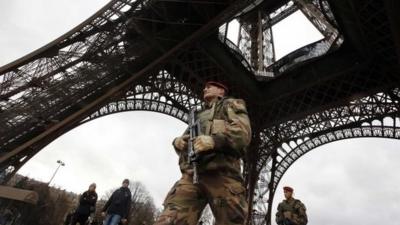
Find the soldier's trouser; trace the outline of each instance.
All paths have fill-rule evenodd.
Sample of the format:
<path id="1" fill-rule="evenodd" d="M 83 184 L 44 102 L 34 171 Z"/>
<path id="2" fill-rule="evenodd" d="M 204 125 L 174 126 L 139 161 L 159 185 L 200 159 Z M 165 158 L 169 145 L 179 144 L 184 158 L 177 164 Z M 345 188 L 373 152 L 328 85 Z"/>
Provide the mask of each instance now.
<path id="1" fill-rule="evenodd" d="M 164 210 L 157 220 L 155 225 L 196 225 L 198 221 L 202 211 L 208 203 L 216 220 L 216 225 L 244 225 L 247 214 L 247 203 L 245 197 L 245 189 L 240 181 L 232 178 L 220 175 L 203 175 L 199 176 L 199 184 L 194 185 L 192 182 L 192 177 L 184 174 L 181 179 L 177 182 L 175 184 L 169 192 L 164 202 Z"/>

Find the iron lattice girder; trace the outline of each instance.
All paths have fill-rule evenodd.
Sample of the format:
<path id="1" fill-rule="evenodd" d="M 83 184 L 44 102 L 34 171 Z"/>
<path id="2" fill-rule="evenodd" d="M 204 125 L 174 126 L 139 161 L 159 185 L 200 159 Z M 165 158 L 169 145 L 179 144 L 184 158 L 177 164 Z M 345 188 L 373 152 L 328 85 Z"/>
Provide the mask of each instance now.
<path id="1" fill-rule="evenodd" d="M 260 204 L 260 205 L 268 203 L 268 198 L 267 194 L 272 191 L 273 196 L 279 183 L 283 176 L 293 163 L 310 151 L 322 145 L 341 140 L 353 138 L 374 137 L 381 138 L 400 139 L 400 128 L 397 123 L 397 126 L 373 126 L 375 125 L 357 127 L 351 128 L 341 129 L 332 132 L 328 132 L 314 138 L 305 140 L 302 142 L 295 145 L 291 146 L 289 151 L 285 155 L 285 157 L 277 161 L 277 167 L 274 176 L 273 180 L 272 189 L 264 188 L 268 186 L 260 186 L 258 187 L 263 190 L 257 192 L 257 197 L 255 200 L 255 204 Z M 270 178 L 262 180 L 265 182 L 271 182 L 271 173 L 266 174 L 261 174 L 264 176 Z M 399 117 L 393 117 L 393 119 L 399 120 Z"/>
<path id="2" fill-rule="evenodd" d="M 395 85 L 398 81 L 394 78 L 399 73 L 396 71 L 385 72 L 383 68 L 367 68 L 367 62 L 363 65 L 357 64 L 349 68 L 343 69 L 343 64 L 355 61 L 350 57 L 336 58 L 340 62 L 337 64 L 334 60 L 325 61 L 333 67 L 315 69 L 310 67 L 307 71 L 297 70 L 297 74 L 293 74 L 293 77 L 289 76 L 275 82 L 271 82 L 266 88 L 266 92 L 265 96 L 269 96 L 269 98 L 264 106 L 270 110 L 264 115 L 265 121 L 264 127 L 276 125 L 289 120 L 295 120 L 306 116 L 312 113 L 329 108 L 335 105 L 340 105 L 357 97 L 361 97 Z M 326 69 L 327 74 L 321 73 L 317 74 L 312 71 L 317 71 L 321 72 Z M 271 90 L 277 90 L 273 93 Z M 310 79 L 312 76 L 314 80 Z"/>
<path id="3" fill-rule="evenodd" d="M 192 24 L 185 25 L 185 21 L 179 21 L 181 26 L 192 28 L 192 34 L 184 33 L 176 46 L 165 46 L 168 51 L 160 57 L 156 54 L 157 56 L 155 60 L 148 57 L 154 54 L 147 52 L 145 56 L 145 60 L 138 59 L 141 66 L 136 65 L 135 61 L 138 57 L 129 52 L 130 46 L 126 49 L 122 47 L 125 43 L 120 39 L 115 42 L 117 46 L 110 51 L 104 51 L 104 46 L 98 47 L 103 51 L 95 52 L 91 52 L 92 60 L 101 66 L 101 70 L 94 71 L 90 71 L 91 67 L 86 67 L 88 78 L 100 76 L 104 83 L 103 89 L 101 87 L 101 79 L 85 81 L 79 78 L 79 83 L 72 84 L 74 80 L 67 77 L 59 85 L 74 86 L 85 95 L 76 96 L 67 92 L 75 89 L 62 90 L 65 92 L 59 99 L 71 98 L 69 102 L 64 102 L 65 106 L 61 108 L 68 107 L 63 110 L 61 115 L 53 114 L 60 108 L 59 104 L 54 104 L 53 109 L 47 107 L 46 111 L 51 114 L 45 119 L 54 121 L 56 124 L 49 129 L 36 121 L 37 116 L 26 114 L 26 117 L 19 121 L 13 121 L 12 127 L 15 132 L 22 131 L 17 135 L 5 135 L 6 132 L 2 132 L 3 153 L 17 146 L 19 152 L 29 145 L 27 143 L 25 147 L 19 145 L 26 141 L 33 142 L 34 136 L 44 138 L 47 132 L 54 132 L 64 126 L 69 122 L 75 123 L 87 116 L 89 112 L 115 93 L 121 88 L 132 82 L 137 76 L 145 74 L 145 72 L 155 68 L 156 64 L 167 59 L 167 57 L 182 47 L 195 39 L 205 35 L 224 20 L 238 11 L 241 7 L 246 5 L 246 2 L 238 2 L 234 3 L 226 2 L 218 2 L 217 6 L 210 4 L 200 7 L 202 12 L 206 9 L 208 17 L 204 21 L 204 25 L 200 25 L 194 28 Z M 13 156 L 9 154 L 4 154 L 0 162 L 4 163 Z M 57 93 L 58 90 L 53 85 L 51 90 L 42 88 L 52 94 Z M 113 41 L 117 37 L 123 37 L 123 32 L 118 35 L 114 34 L 108 38 Z M 21 115 L 10 110 L 5 110 L 9 116 Z M 24 92 L 22 97 L 26 97 L 38 100 L 37 96 L 28 96 Z M 134 77 L 128 76 L 136 71 L 141 71 Z M 4 116 L 3 119 L 10 121 L 11 117 Z M 42 102 L 47 103 L 51 99 L 42 99 Z M 4 131 L 10 132 L 11 127 L 6 127 Z M 15 104 L 12 108 L 20 110 L 15 105 L 20 106 L 22 105 Z M 32 110 L 25 109 L 20 111 L 32 112 Z M 85 60 L 87 60 L 88 55 L 83 54 Z M 156 52 L 159 54 L 161 50 L 156 48 Z M 23 103 L 30 103 L 25 98 Z M 70 76 L 83 75 L 75 73 Z M 41 117 L 47 113 L 40 112 Z M 71 72 L 68 67 L 65 72 Z M 68 85 L 64 81 L 71 81 Z M 28 106 L 34 104 L 33 100 Z M 151 11 L 152 7 L 146 9 Z M 60 75 L 71 75 L 66 73 Z M 146 61 L 152 63 L 146 64 Z M 207 10 L 208 6 L 211 10 Z M 217 17 L 216 13 L 220 13 Z M 92 89 L 89 85 L 93 85 Z M 146 8 L 142 6 L 141 9 Z M 113 74 L 111 77 L 111 70 Z"/>
<path id="4" fill-rule="evenodd" d="M 391 117 L 399 113 L 399 102 L 396 98 L 398 94 L 397 88 L 388 92 L 380 93 L 375 95 L 352 101 L 345 105 L 339 106 L 310 115 L 299 120 L 288 121 L 277 126 L 265 129 L 262 133 L 263 146 L 274 146 L 274 142 L 280 145 L 274 147 L 281 147 L 282 144 L 307 138 L 312 138 L 323 134 L 326 132 L 332 132 L 337 130 L 351 128 L 360 126 L 364 123 L 370 123 L 374 120 L 382 120 L 387 116 Z M 271 155 L 266 153 L 265 157 L 269 157 Z"/>
<path id="5" fill-rule="evenodd" d="M 378 93 L 374 95 L 352 101 L 347 104 L 316 113 L 308 116 L 300 120 L 290 121 L 281 124 L 277 127 L 273 127 L 263 130 L 261 134 L 263 143 L 260 145 L 266 150 L 265 154 L 260 155 L 258 167 L 259 175 L 265 184 L 259 183 L 255 204 L 261 206 L 267 202 L 270 208 L 273 203 L 269 199 L 273 196 L 280 180 L 291 165 L 303 155 L 321 145 L 340 140 L 349 138 L 368 137 L 380 137 L 400 139 L 400 118 L 398 117 L 400 106 L 398 88 L 382 93 Z M 276 156 L 275 172 L 270 169 L 274 167 L 273 159 Z M 264 211 L 264 216 L 268 213 Z"/>
<path id="6" fill-rule="evenodd" d="M 340 28 L 341 32 L 344 36 L 345 41 L 355 48 L 355 50 L 365 57 L 369 57 L 385 61 L 390 64 L 398 62 L 400 56 L 396 54 L 396 48 L 395 46 L 398 42 L 395 37 L 399 35 L 399 28 L 393 25 L 393 12 L 388 8 L 395 5 L 390 0 L 386 1 L 376 1 L 370 0 L 366 1 L 360 0 L 353 0 L 349 1 L 329 1 L 331 7 Z M 396 10 L 400 10 L 398 6 Z"/>
<path id="7" fill-rule="evenodd" d="M 199 106 L 201 103 L 196 94 L 191 92 L 191 89 L 181 82 L 183 81 L 178 81 L 176 77 L 182 78 L 182 74 L 175 74 L 175 77 L 170 75 L 167 71 L 162 70 L 157 74 L 152 75 L 141 82 L 140 81 L 124 90 L 123 95 L 111 100 L 110 102 L 99 109 L 79 124 L 90 121 L 109 114 L 127 111 L 133 111 L 140 110 L 157 112 L 172 116 L 184 122 L 187 122 L 187 109 L 195 106 Z"/>
<path id="8" fill-rule="evenodd" d="M 305 141 L 290 150 L 280 162 L 279 162 L 275 176 L 274 188 L 273 191 L 275 191 L 278 184 L 284 174 L 295 161 L 305 154 L 314 149 L 322 145 L 336 141 L 341 140 L 353 138 L 377 137 L 381 138 L 400 139 L 400 126 L 375 126 L 371 124 L 368 126 L 364 126 L 356 127 L 352 128 L 340 129 L 336 131 L 328 132 L 314 138 L 305 140 Z M 399 117 L 393 117 L 392 120 L 399 120 Z"/>
<path id="9" fill-rule="evenodd" d="M 217 39 L 207 39 L 201 43 L 198 47 L 194 47 L 187 51 L 183 51 L 175 59 L 171 59 L 170 62 L 162 66 L 158 74 L 151 75 L 145 79 L 134 84 L 129 88 L 125 90 L 126 95 L 117 97 L 109 103 L 90 116 L 85 122 L 108 114 L 132 110 L 145 110 L 165 113 L 186 122 L 186 116 L 187 109 L 201 104 L 200 98 L 203 85 L 207 79 L 226 79 L 226 82 L 230 84 L 230 90 L 238 97 L 248 99 L 257 94 L 258 87 L 256 82 L 249 72 L 242 67 L 232 64 L 233 59 L 228 48 L 224 47 Z M 245 75 L 237 75 L 238 70 Z M 224 74 L 232 74 L 228 77 L 224 77 Z"/>
<path id="10" fill-rule="evenodd" d="M 0 119 L 1 169 L 10 171 L 8 178 L 30 158 L 51 141 L 82 123 L 106 114 L 128 110 L 147 110 L 165 113 L 185 121 L 185 113 L 189 108 L 200 104 L 201 85 L 208 79 L 217 79 L 227 81 L 235 94 L 245 99 L 249 106 L 254 133 L 254 140 L 246 166 L 247 182 L 254 182 L 263 168 L 276 169 L 277 173 L 263 182 L 274 182 L 263 186 L 271 188 L 272 193 L 288 166 L 279 167 L 279 162 L 287 162 L 290 166 L 296 158 L 278 147 L 299 139 L 309 141 L 343 130 L 351 130 L 353 134 L 365 122 L 398 114 L 398 91 L 390 88 L 399 87 L 399 75 L 398 54 L 398 27 L 394 26 L 398 17 L 388 5 L 397 4 L 390 1 L 363 1 L 359 0 L 329 1 L 339 29 L 345 40 L 341 48 L 322 57 L 298 64 L 287 69 L 282 75 L 267 82 L 257 81 L 236 49 L 222 37 L 223 43 L 219 43 L 215 31 L 218 26 L 240 12 L 250 1 L 240 1 L 237 5 L 227 1 L 120 1 L 114 0 L 79 27 L 34 53 L 0 69 L 0 106 L 2 111 Z M 274 0 L 262 2 L 258 7 L 270 12 L 288 1 Z M 277 161 L 273 166 L 271 156 L 275 152 Z M 179 4 L 184 4 L 191 9 L 185 12 Z M 28 141 L 31 147 L 19 148 Z M 194 43 L 202 37 L 204 43 Z M 42 134 L 40 141 L 34 139 Z M 267 203 L 272 205 L 272 199 Z"/>
<path id="11" fill-rule="evenodd" d="M 382 121 L 386 117 L 391 117 L 398 114 L 400 105 L 398 100 L 394 99 L 391 95 L 398 96 L 397 89 L 388 92 L 380 93 L 360 99 L 352 101 L 345 105 L 336 107 L 310 115 L 300 120 L 288 121 L 279 125 L 279 126 L 264 130 L 266 138 L 273 136 L 278 139 L 278 143 L 287 143 L 306 138 L 312 138 L 321 135 L 326 132 L 332 132 L 337 130 L 351 128 L 360 126 L 364 123 L 370 123 L 374 120 Z"/>

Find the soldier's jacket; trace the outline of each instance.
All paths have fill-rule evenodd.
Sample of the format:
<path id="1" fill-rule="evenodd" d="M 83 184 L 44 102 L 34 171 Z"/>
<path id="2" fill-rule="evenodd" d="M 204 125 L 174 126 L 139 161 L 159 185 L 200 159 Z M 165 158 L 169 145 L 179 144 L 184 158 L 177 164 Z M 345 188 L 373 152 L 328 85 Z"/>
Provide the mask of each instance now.
<path id="1" fill-rule="evenodd" d="M 282 222 L 286 219 L 290 220 L 293 223 L 297 225 L 306 225 L 308 221 L 305 205 L 299 200 L 292 198 L 288 200 L 283 200 L 278 206 L 278 210 L 276 214 L 276 220 L 277 224 L 282 224 Z"/>
<path id="2" fill-rule="evenodd" d="M 200 134 L 212 136 L 215 143 L 215 148 L 201 156 L 198 168 L 199 174 L 214 171 L 222 171 L 228 174 L 238 175 L 241 173 L 240 164 L 240 159 L 245 154 L 246 148 L 249 144 L 251 140 L 251 129 L 245 102 L 240 99 L 229 98 L 220 98 L 215 102 L 206 107 L 201 111 L 197 113 L 196 118 L 200 123 Z M 192 169 L 187 159 L 187 151 L 176 151 L 179 155 L 179 162 L 182 173 L 186 173 Z"/>

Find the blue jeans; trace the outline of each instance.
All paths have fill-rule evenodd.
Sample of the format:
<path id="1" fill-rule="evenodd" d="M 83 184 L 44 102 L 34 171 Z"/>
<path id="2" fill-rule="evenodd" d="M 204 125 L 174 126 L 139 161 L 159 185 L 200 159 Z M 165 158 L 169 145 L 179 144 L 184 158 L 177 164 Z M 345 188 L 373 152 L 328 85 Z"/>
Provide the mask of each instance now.
<path id="1" fill-rule="evenodd" d="M 106 218 L 103 225 L 118 225 L 119 221 L 120 223 L 121 217 L 121 216 L 116 214 L 107 214 Z"/>

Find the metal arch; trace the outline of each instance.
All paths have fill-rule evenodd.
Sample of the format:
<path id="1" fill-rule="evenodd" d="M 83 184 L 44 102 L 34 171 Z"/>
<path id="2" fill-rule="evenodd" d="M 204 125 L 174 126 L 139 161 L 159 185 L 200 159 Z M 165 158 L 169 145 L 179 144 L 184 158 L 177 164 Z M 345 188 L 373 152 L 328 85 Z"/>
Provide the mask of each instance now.
<path id="1" fill-rule="evenodd" d="M 1 168 L 0 183 L 3 183 L 8 180 L 31 158 L 45 146 L 64 133 L 69 131 L 87 122 L 100 117 L 111 114 L 126 111 L 130 111 L 139 110 L 159 112 L 173 117 L 186 123 L 187 119 L 187 113 L 190 107 L 200 107 L 202 102 L 197 97 L 195 93 L 183 83 L 183 80 L 176 76 L 182 74 L 174 74 L 175 76 L 173 76 L 163 69 L 158 72 L 148 76 L 147 79 L 133 83 L 126 88 L 123 95 L 104 105 L 99 109 L 81 121 L 70 125 L 63 133 L 59 133 L 50 138 L 47 139 L 47 143 L 32 148 L 28 155 L 20 155 L 14 158 L 12 162 L 10 162 L 8 167 Z"/>
<path id="2" fill-rule="evenodd" d="M 274 165 L 272 157 L 269 157 L 263 169 L 259 175 L 259 179 L 254 199 L 254 207 L 258 213 L 253 216 L 253 224 L 265 224 L 271 218 L 267 218 L 269 210 L 271 209 L 275 192 L 278 185 L 283 176 L 290 167 L 300 158 L 307 153 L 316 148 L 323 145 L 337 141 L 346 139 L 375 137 L 376 138 L 387 138 L 400 140 L 400 123 L 396 126 L 373 126 L 375 125 L 357 127 L 351 128 L 339 129 L 335 131 L 329 132 L 310 139 L 306 139 L 294 146 L 286 143 L 289 147 L 291 151 L 284 150 L 281 146 L 277 151 L 286 151 L 285 156 L 279 160 L 278 159 Z M 275 173 L 274 177 L 271 177 L 271 169 L 275 164 Z M 272 185 L 272 189 L 270 189 L 270 182 L 273 181 Z M 399 120 L 399 117 L 394 117 L 391 119 L 395 119 Z"/>
<path id="3" fill-rule="evenodd" d="M 393 89 L 386 92 L 379 93 L 352 101 L 349 102 L 349 104 L 332 108 L 327 110 L 315 113 L 298 120 L 288 121 L 277 126 L 265 129 L 261 133 L 263 143 L 260 146 L 266 150 L 263 161 L 267 162 L 269 157 L 271 157 L 271 153 L 285 143 L 294 143 L 298 140 L 312 139 L 313 138 L 340 129 L 358 127 L 365 123 L 370 123 L 374 120 L 379 120 L 383 121 L 385 117 L 392 117 L 398 114 L 399 110 L 399 102 L 397 99 L 399 94 L 398 89 Z M 277 156 L 280 160 L 288 153 L 284 151 L 277 151 Z M 259 165 L 263 167 L 265 163 Z"/>
<path id="4" fill-rule="evenodd" d="M 196 93 L 194 93 L 182 82 L 182 78 L 178 81 L 177 76 L 182 74 L 176 74 L 173 76 L 165 70 L 161 70 L 154 75 L 150 75 L 146 81 L 133 84 L 125 90 L 125 95 L 106 104 L 87 117 L 87 118 L 81 121 L 79 125 L 104 116 L 116 113 L 130 111 L 147 111 L 156 112 L 171 116 L 185 123 L 187 123 L 188 110 L 192 107 L 201 107 L 202 101 L 197 98 Z"/>
<path id="5" fill-rule="evenodd" d="M 274 193 L 281 179 L 291 165 L 305 154 L 318 147 L 326 144 L 341 140 L 357 138 L 369 138 L 373 137 L 378 138 L 386 138 L 400 140 L 400 126 L 372 126 L 364 126 L 352 128 L 343 129 L 332 132 L 327 133 L 311 139 L 306 140 L 302 143 L 291 149 L 283 159 L 283 160 L 279 162 L 277 169 L 277 173 L 275 177 L 276 180 L 273 191 Z M 399 119 L 397 116 L 393 119 Z"/>
<path id="6" fill-rule="evenodd" d="M 188 117 L 187 111 L 184 111 L 176 107 L 172 104 L 166 102 L 154 100 L 146 99 L 135 98 L 133 99 L 126 99 L 120 100 L 113 102 L 111 102 L 102 107 L 92 114 L 86 119 L 81 122 L 80 125 L 87 122 L 97 119 L 101 117 L 116 113 L 131 111 L 143 111 L 156 112 L 171 116 L 187 124 L 187 115 Z"/>
<path id="7" fill-rule="evenodd" d="M 163 96 L 157 100 L 151 97 L 159 96 L 157 92 L 155 96 L 154 93 L 141 92 L 135 96 L 128 96 L 128 98 L 123 98 L 117 101 L 109 103 L 102 107 L 94 113 L 79 123 L 73 124 L 64 132 L 68 132 L 73 129 L 85 123 L 98 118 L 115 113 L 127 111 L 151 111 L 160 113 L 171 116 L 175 118 L 180 120 L 185 123 L 187 122 L 187 110 L 181 109 L 183 107 L 178 107 L 169 101 L 162 101 L 160 100 Z M 58 137 L 64 133 L 60 133 L 53 136 L 55 137 L 48 139 L 48 143 L 45 143 L 40 146 L 32 147 L 32 151 L 31 151 L 26 155 L 22 155 L 17 158 L 14 158 L 13 162 L 4 168 L 0 168 L 0 184 L 8 181 L 11 177 L 15 175 L 18 170 L 28 161 L 46 145 L 54 140 Z M 200 102 L 196 99 L 193 99 L 192 102 Z"/>
<path id="8" fill-rule="evenodd" d="M 132 98 L 136 101 L 148 101 L 148 105 L 155 107 L 165 101 L 155 99 L 156 93 L 170 99 L 172 105 L 182 111 L 198 103 L 192 101 L 202 80 L 211 76 L 229 80 L 224 69 L 211 64 L 208 56 L 195 49 L 181 49 L 214 32 L 219 25 L 226 22 L 248 5 L 258 1 L 236 1 L 234 6 L 228 1 L 222 1 L 231 7 L 221 7 L 216 17 L 211 12 L 216 6 L 195 8 L 206 16 L 203 26 L 195 21 L 186 22 L 189 17 L 180 13 L 176 21 L 171 21 L 165 12 L 171 12 L 164 1 L 122 1 L 114 0 L 99 13 L 57 41 L 6 68 L 0 69 L 0 106 L 2 113 L 0 120 L 0 150 L 4 146 L 5 152 L 0 152 L 0 161 L 6 160 L 0 169 L 11 174 L 29 157 L 60 133 L 57 129 L 69 130 L 99 108 L 110 102 L 128 101 Z M 267 172 L 260 169 L 276 170 L 277 160 L 281 160 L 288 153 L 275 151 L 280 144 L 296 140 L 313 139 L 338 129 L 351 129 L 376 119 L 380 120 L 387 115 L 398 115 L 400 105 L 388 94 L 383 98 L 379 96 L 371 97 L 369 104 L 360 103 L 349 105 L 349 98 L 355 95 L 355 99 L 394 87 L 399 86 L 397 64 L 391 62 L 395 59 L 394 49 L 384 3 L 369 0 L 359 4 L 355 10 L 344 10 L 348 4 L 331 1 L 339 25 L 348 43 L 337 51 L 312 61 L 291 66 L 297 60 L 318 52 L 316 47 L 308 46 L 305 53 L 295 52 L 283 61 L 276 62 L 274 55 L 272 32 L 269 28 L 274 19 L 261 14 L 258 20 L 241 27 L 241 33 L 243 57 L 258 68 L 273 63 L 277 65 L 273 74 L 263 73 L 254 74 L 263 76 L 276 75 L 284 69 L 284 75 L 270 82 L 258 82 L 266 98 L 259 102 L 257 98 L 248 98 L 258 115 L 253 117 L 261 143 L 257 144 L 252 163 L 251 180 L 259 178 L 261 182 L 256 191 L 262 194 L 271 189 L 275 176 L 269 177 Z M 161 64 L 174 64 L 176 59 L 187 68 L 164 67 L 172 76 L 159 78 L 159 74 L 151 75 L 159 70 Z M 327 5 L 321 7 L 326 0 L 311 1 L 332 25 L 333 14 Z M 295 9 L 285 7 L 275 21 L 285 17 Z M 145 90 L 141 92 L 125 89 L 130 85 L 142 85 Z M 126 2 L 130 7 L 130 14 L 125 14 L 123 8 L 113 7 Z M 158 10 L 153 7 L 142 7 L 149 3 L 163 2 Z M 369 54 L 359 58 L 355 52 L 365 53 L 359 49 L 368 49 Z M 258 174 L 272 184 L 261 188 L 262 181 Z M 174 78 L 185 85 L 169 86 Z M 157 29 L 159 23 L 167 27 L 166 31 Z M 243 87 L 246 83 L 239 83 L 235 92 Z M 317 13 L 308 17 L 322 17 Z M 149 80 L 138 79 L 149 76 Z M 148 94 L 149 98 L 141 96 Z M 273 196 L 268 201 L 272 202 Z"/>
<path id="9" fill-rule="evenodd" d="M 390 135 L 387 130 L 392 127 L 400 129 L 400 120 L 397 118 L 399 110 L 399 90 L 396 88 L 387 91 L 378 93 L 351 101 L 346 105 L 334 107 L 330 109 L 306 116 L 300 120 L 287 121 L 276 126 L 265 129 L 259 134 L 261 141 L 259 147 L 264 149 L 260 155 L 257 166 L 258 178 L 254 199 L 254 207 L 259 213 L 253 218 L 255 224 L 262 224 L 266 222 L 263 216 L 270 214 L 270 208 L 272 205 L 275 189 L 287 168 L 298 158 L 291 157 L 291 154 L 296 154 L 299 150 L 301 143 L 310 143 L 311 140 L 320 140 L 317 138 L 326 137 L 331 133 L 335 134 L 341 130 L 356 129 L 362 125 L 367 135 L 367 126 L 375 126 L 378 122 L 380 128 L 385 129 L 385 134 Z M 387 126 L 387 118 L 392 118 L 393 124 Z M 375 127 L 373 135 L 380 137 Z M 397 138 L 400 138 L 400 131 L 398 131 Z M 348 136 L 343 135 L 344 139 L 352 136 Z M 360 135 L 355 132 L 354 134 Z"/>
<path id="10" fill-rule="evenodd" d="M 278 142 L 282 143 L 315 135 L 321 134 L 330 129 L 334 129 L 341 126 L 346 126 L 353 123 L 360 123 L 375 119 L 379 119 L 399 112 L 399 101 L 397 100 L 399 93 L 397 88 L 384 92 L 376 93 L 376 94 L 351 101 L 346 105 L 339 106 L 323 111 L 306 116 L 303 119 L 287 121 L 276 126 L 264 130 L 264 145 L 271 146 L 272 137 L 277 136 Z"/>

